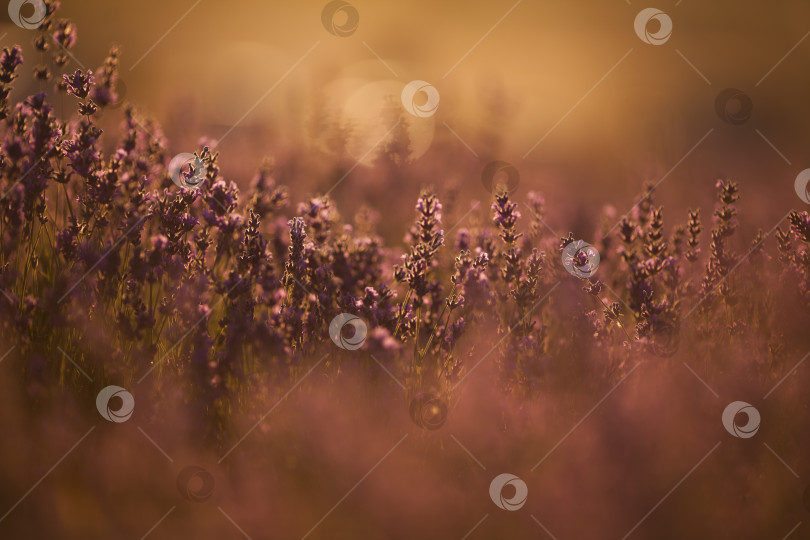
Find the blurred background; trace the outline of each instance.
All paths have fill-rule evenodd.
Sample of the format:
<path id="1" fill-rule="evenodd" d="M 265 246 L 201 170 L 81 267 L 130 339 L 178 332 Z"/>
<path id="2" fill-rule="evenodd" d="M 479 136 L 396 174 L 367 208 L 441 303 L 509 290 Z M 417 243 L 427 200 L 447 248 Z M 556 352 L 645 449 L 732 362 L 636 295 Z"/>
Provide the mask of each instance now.
<path id="1" fill-rule="evenodd" d="M 163 124 L 172 154 L 196 150 L 202 137 L 218 140 L 223 172 L 241 185 L 250 178 L 264 155 L 275 159 L 277 180 L 291 185 L 294 197 L 330 191 L 338 179 L 347 176 L 330 194 L 347 215 L 364 202 L 386 207 L 392 196 L 413 198 L 422 184 L 450 190 L 470 199 L 486 199 L 480 171 L 495 158 L 513 164 L 520 173 L 519 199 L 534 189 L 547 195 L 551 227 L 593 233 L 588 217 L 611 204 L 621 216 L 633 205 L 644 181 L 660 182 L 657 200 L 682 222 L 686 208 L 710 200 L 717 177 L 731 178 L 741 184 L 743 227 L 770 229 L 786 211 L 803 205 L 792 190 L 796 174 L 810 165 L 810 104 L 806 91 L 810 82 L 810 5 L 803 0 L 756 3 L 663 0 L 655 5 L 672 19 L 672 36 L 661 46 L 646 44 L 634 32 L 634 19 L 643 6 L 628 0 L 601 2 L 568 1 L 444 2 L 351 2 L 360 17 L 356 31 L 343 38 L 330 34 L 322 23 L 323 1 L 278 2 L 142 1 L 62 1 L 61 16 L 72 19 L 80 30 L 74 58 L 89 68 L 100 65 L 112 43 L 122 47 L 121 73 L 128 100 Z M 411 142 L 406 162 L 397 163 L 397 175 L 374 170 L 375 159 L 397 131 L 385 135 L 400 113 L 399 92 L 410 80 L 426 80 L 442 97 L 436 114 L 428 118 L 400 115 Z M 716 112 L 716 98 L 726 88 L 736 88 L 752 100 L 751 116 L 738 126 L 723 121 Z M 6 22 L 2 42 L 29 44 L 32 35 Z M 335 24 L 345 24 L 345 12 L 336 13 Z"/>

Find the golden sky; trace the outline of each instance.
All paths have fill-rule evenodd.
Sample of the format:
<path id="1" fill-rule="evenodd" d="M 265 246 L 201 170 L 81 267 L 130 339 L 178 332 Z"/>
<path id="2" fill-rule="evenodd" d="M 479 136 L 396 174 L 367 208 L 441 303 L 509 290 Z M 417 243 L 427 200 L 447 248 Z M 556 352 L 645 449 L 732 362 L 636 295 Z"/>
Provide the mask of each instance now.
<path id="1" fill-rule="evenodd" d="M 380 1 L 352 0 L 360 19 L 356 31 L 343 38 L 328 33 L 321 21 L 326 1 L 280 1 L 142 0 L 135 2 L 100 0 L 65 0 L 61 11 L 79 26 L 79 41 L 73 53 L 86 66 L 98 66 L 112 42 L 122 46 L 122 76 L 128 86 L 128 98 L 161 119 L 187 119 L 184 128 L 166 127 L 175 142 L 192 145 L 201 135 L 234 137 L 257 126 L 269 126 L 289 147 L 312 142 L 312 112 L 321 106 L 365 131 L 348 145 L 356 160 L 388 129 L 381 118 L 382 98 L 416 79 L 433 84 L 442 99 L 434 116 L 414 121 L 415 152 L 427 160 L 438 141 L 475 153 L 483 166 L 491 159 L 507 160 L 523 172 L 525 181 L 549 192 L 564 180 L 569 199 L 610 185 L 617 207 L 624 207 L 644 179 L 659 181 L 671 170 L 668 185 L 700 177 L 701 185 L 711 185 L 718 175 L 734 177 L 757 194 L 796 203 L 791 187 L 797 172 L 810 166 L 810 99 L 810 5 L 804 0 L 753 2 L 666 0 L 653 5 L 672 20 L 672 35 L 661 45 L 646 44 L 636 33 L 633 19 L 648 5 L 628 0 L 599 1 L 532 0 L 488 2 Z M 715 99 L 726 88 L 736 88 L 749 97 L 753 106 L 750 118 L 739 126 L 724 122 L 715 112 Z M 25 32 L 7 24 L 6 41 L 29 41 Z M 657 31 L 653 20 L 646 29 Z"/>

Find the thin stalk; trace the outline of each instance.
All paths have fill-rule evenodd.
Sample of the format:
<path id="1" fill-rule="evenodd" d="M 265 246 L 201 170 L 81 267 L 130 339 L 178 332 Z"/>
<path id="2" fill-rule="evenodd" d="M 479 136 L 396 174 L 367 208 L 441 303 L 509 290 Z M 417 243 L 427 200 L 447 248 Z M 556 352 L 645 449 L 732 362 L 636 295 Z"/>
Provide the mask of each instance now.
<path id="1" fill-rule="evenodd" d="M 450 308 L 450 312 L 448 314 L 448 318 L 446 323 L 439 336 L 439 343 L 441 343 L 443 338 L 446 333 L 447 327 L 449 326 L 449 322 L 452 316 L 452 313 L 454 308 Z"/>
<path id="2" fill-rule="evenodd" d="M 409 288 L 406 294 L 405 298 L 400 306 L 400 313 L 398 317 L 397 325 L 393 334 L 394 337 L 396 337 L 400 328 L 404 314 L 405 307 L 409 300 L 412 292 L 412 288 Z"/>
<path id="3" fill-rule="evenodd" d="M 418 354 L 419 334 L 419 329 L 421 317 L 421 307 L 417 309 L 416 325 L 415 328 L 414 353 L 414 359 L 417 363 L 418 366 L 421 366 L 421 359 Z"/>
<path id="4" fill-rule="evenodd" d="M 40 221 L 40 227 L 39 227 L 35 241 L 31 244 L 26 257 L 25 268 L 23 274 L 23 279 L 20 296 L 21 300 L 25 297 L 25 293 L 27 284 L 28 271 L 31 259 L 34 253 L 38 246 L 38 242 L 41 234 L 42 225 Z M 31 236 L 33 239 L 33 233 L 34 223 L 32 220 L 31 227 Z M 32 283 L 34 279 L 32 276 Z"/>
<path id="5" fill-rule="evenodd" d="M 444 314 L 448 307 L 447 302 L 446 301 L 442 310 L 430 335 L 430 337 L 426 345 L 421 354 L 422 357 L 424 357 L 433 341 L 436 331 L 440 324 Z M 456 288 L 456 284 L 454 284 L 452 289 L 448 297 L 451 301 Z M 448 320 L 449 323 L 449 317 Z"/>
<path id="6" fill-rule="evenodd" d="M 71 217 L 75 219 L 75 215 L 73 211 L 72 204 L 71 204 L 67 190 L 67 185 L 63 183 L 63 189 L 65 200 L 67 204 L 67 207 L 70 213 Z"/>

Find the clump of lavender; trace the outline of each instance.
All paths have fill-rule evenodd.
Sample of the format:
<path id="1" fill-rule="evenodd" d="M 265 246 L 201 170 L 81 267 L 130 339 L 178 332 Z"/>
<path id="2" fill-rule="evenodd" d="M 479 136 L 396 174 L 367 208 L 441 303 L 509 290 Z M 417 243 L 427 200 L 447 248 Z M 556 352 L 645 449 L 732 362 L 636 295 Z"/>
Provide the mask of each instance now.
<path id="1" fill-rule="evenodd" d="M 789 230 L 784 232 L 779 228 L 775 231 L 778 245 L 778 257 L 780 261 L 793 276 L 799 278 L 799 292 L 806 303 L 810 303 L 810 215 L 806 212 L 800 212 L 793 211 L 788 215 Z M 798 246 L 794 247 L 793 243 L 794 239 L 798 242 Z"/>
<path id="2" fill-rule="evenodd" d="M 18 45 L 11 48 L 5 47 L 0 55 L 0 121 L 8 117 L 8 97 L 11 90 L 11 84 L 18 76 L 17 71 L 18 67 L 23 63 L 22 50 Z"/>
<path id="3" fill-rule="evenodd" d="M 413 340 L 413 357 L 410 369 L 417 389 L 438 384 L 443 368 L 441 360 L 432 346 L 441 347 L 446 322 L 442 320 L 448 307 L 454 309 L 458 304 L 454 288 L 445 302 L 441 302 L 443 290 L 439 281 L 431 278 L 438 263 L 437 258 L 439 249 L 444 243 L 444 233 L 441 227 L 442 206 L 437 197 L 431 190 L 423 190 L 416 204 L 417 220 L 409 234 L 410 238 L 409 254 L 403 256 L 403 264 L 394 266 L 395 281 L 407 283 L 408 289 L 397 313 L 397 322 L 393 336 Z M 426 356 L 429 363 L 425 365 Z"/>
<path id="4" fill-rule="evenodd" d="M 546 231 L 546 225 L 544 224 L 545 206 L 545 198 L 539 193 L 532 191 L 527 194 L 528 200 L 528 206 L 532 209 L 532 214 L 529 226 L 528 239 L 532 242 L 536 242 L 543 238 Z"/>
<path id="5" fill-rule="evenodd" d="M 444 234 L 441 228 L 441 203 L 433 192 L 426 190 L 420 196 L 416 204 L 417 220 L 410 234 L 409 254 L 403 257 L 403 264 L 394 266 L 394 277 L 396 281 L 406 283 L 409 287 L 401 309 L 399 326 L 409 335 L 414 335 L 418 339 L 419 324 L 429 324 L 435 320 L 436 300 L 441 294 L 440 282 L 430 279 L 430 274 L 437 263 L 435 257 L 439 249 L 444 243 Z"/>
<path id="6" fill-rule="evenodd" d="M 688 213 L 689 215 L 689 219 L 687 225 L 688 236 L 687 243 L 688 248 L 685 254 L 686 259 L 691 263 L 695 262 L 700 254 L 699 241 L 700 234 L 702 230 L 700 219 L 700 209 L 693 211 L 690 209 Z"/>
<path id="7" fill-rule="evenodd" d="M 252 196 L 247 205 L 261 218 L 264 218 L 279 211 L 288 205 L 288 195 L 285 186 L 277 186 L 273 174 L 274 165 L 272 159 L 265 159 L 260 166 L 258 171 L 251 183 Z"/>
<path id="8" fill-rule="evenodd" d="M 714 304 L 714 299 L 718 296 L 722 298 L 728 307 L 735 303 L 730 283 L 725 278 L 736 263 L 736 257 L 729 248 L 728 241 L 735 231 L 737 226 L 735 218 L 737 211 L 734 204 L 739 198 L 738 186 L 733 182 L 726 182 L 721 179 L 716 182 L 720 207 L 714 211 L 715 224 L 711 232 L 710 257 L 705 269 L 705 273 L 701 286 L 701 293 L 705 300 L 700 307 L 701 313 L 707 313 Z"/>
<path id="9" fill-rule="evenodd" d="M 219 168 L 219 155 L 203 143 L 197 155 L 204 180 L 194 189 L 175 187 L 167 169 L 170 153 L 160 126 L 128 105 L 119 109 L 118 49 L 113 48 L 99 69 L 66 71 L 65 51 L 77 42 L 73 23 L 51 20 L 56 4 L 48 2 L 48 19 L 34 41 L 42 63 L 34 70 L 42 91 L 8 102 L 24 56 L 18 45 L 0 52 L 0 290 L 0 337 L 16 346 L 19 372 L 32 383 L 31 400 L 40 399 L 48 385 L 63 385 L 88 397 L 94 390 L 63 359 L 41 362 L 59 346 L 101 380 L 132 380 L 150 372 L 149 383 L 164 389 L 179 383 L 211 444 L 220 444 L 234 406 L 244 400 L 252 372 L 270 372 L 284 388 L 323 355 L 329 376 L 378 367 L 334 346 L 327 332 L 330 321 L 339 313 L 352 313 L 368 326 L 366 349 L 393 374 L 403 377 L 410 395 L 435 389 L 444 394 L 488 350 L 497 356 L 504 383 L 515 392 L 530 393 L 554 383 L 614 377 L 630 354 L 667 357 L 682 353 L 681 335 L 707 348 L 718 328 L 726 328 L 729 338 L 742 339 L 745 327 L 777 328 L 770 298 L 734 274 L 738 187 L 721 180 L 708 257 L 702 255 L 700 209 L 690 210 L 687 223 L 668 231 L 651 185 L 646 186 L 637 207 L 619 223 L 617 233 L 603 242 L 599 275 L 579 283 L 564 272 L 557 257 L 545 256 L 575 240 L 572 233 L 558 241 L 545 233 L 545 202 L 540 194 L 529 194 L 529 223 L 521 225 L 518 199 L 502 191 L 493 198 L 490 219 L 477 216 L 455 235 L 453 250 L 444 249 L 443 206 L 433 189 L 420 192 L 404 250 L 388 245 L 376 231 L 377 219 L 367 207 L 351 223 L 344 220 L 335 201 L 317 192 L 291 205 L 287 188 L 276 181 L 274 161 L 264 160 L 253 179 L 228 178 Z M 753 277 L 762 281 L 776 267 L 792 296 L 810 306 L 810 216 L 793 212 L 788 230 L 775 230 L 776 263 L 771 263 L 769 238 L 761 232 L 753 238 L 750 256 Z M 98 128 L 99 111 L 122 116 L 117 140 Z M 390 149 L 385 172 L 405 177 L 402 146 Z M 66 95 L 71 95 L 70 118 L 59 120 L 53 108 Z M 744 287 L 760 301 L 731 309 Z M 762 346 L 773 356 L 784 347 L 781 336 Z M 721 298 L 728 317 L 723 324 L 711 318 Z M 550 296 L 562 279 L 580 285 Z M 687 319 L 684 306 L 701 307 Z M 46 88 L 45 80 L 57 81 L 57 90 Z"/>
<path id="10" fill-rule="evenodd" d="M 97 83 L 93 88 L 90 95 L 91 100 L 99 107 L 103 108 L 120 104 L 120 101 L 122 97 L 119 93 L 119 71 L 118 67 L 119 59 L 119 48 L 113 47 L 110 51 L 103 65 L 96 75 Z"/>
<path id="11" fill-rule="evenodd" d="M 517 203 L 511 202 L 507 191 L 503 191 L 495 196 L 495 201 L 492 206 L 494 213 L 493 220 L 499 232 L 499 236 L 505 245 L 505 249 L 499 252 L 501 260 L 501 276 L 504 282 L 510 287 L 514 286 L 522 273 L 520 248 L 516 246 L 517 241 L 523 234 L 516 231 L 516 224 L 521 215 L 517 208 Z"/>
<path id="12" fill-rule="evenodd" d="M 288 222 L 290 229 L 290 241 L 288 258 L 285 263 L 284 272 L 281 282 L 285 289 L 284 310 L 285 322 L 289 329 L 290 346 L 300 346 L 304 341 L 303 328 L 304 307 L 307 296 L 308 271 L 309 267 L 307 257 L 308 246 L 306 242 L 307 235 L 303 218 L 297 217 Z"/>

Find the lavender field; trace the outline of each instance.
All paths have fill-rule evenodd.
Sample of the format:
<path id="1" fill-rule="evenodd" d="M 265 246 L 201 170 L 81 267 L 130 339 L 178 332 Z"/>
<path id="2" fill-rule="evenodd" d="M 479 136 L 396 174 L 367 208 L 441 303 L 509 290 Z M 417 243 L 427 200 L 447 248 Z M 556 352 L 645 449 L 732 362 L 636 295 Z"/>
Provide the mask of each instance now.
<path id="1" fill-rule="evenodd" d="M 425 22 L 426 2 L 406 8 L 362 2 L 244 3 L 237 30 L 230 10 L 206 3 L 10 1 L 0 47 L 0 538 L 19 539 L 629 539 L 810 539 L 810 169 L 809 8 L 797 0 L 755 7 L 667 5 L 644 9 L 631 2 L 596 7 L 575 3 L 544 8 L 523 0 L 479 7 L 448 1 Z M 512 63 L 522 41 L 547 52 L 523 71 Z M 550 45 L 568 38 L 565 63 L 551 59 Z M 777 22 L 767 32 L 756 25 L 765 16 Z"/>

